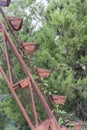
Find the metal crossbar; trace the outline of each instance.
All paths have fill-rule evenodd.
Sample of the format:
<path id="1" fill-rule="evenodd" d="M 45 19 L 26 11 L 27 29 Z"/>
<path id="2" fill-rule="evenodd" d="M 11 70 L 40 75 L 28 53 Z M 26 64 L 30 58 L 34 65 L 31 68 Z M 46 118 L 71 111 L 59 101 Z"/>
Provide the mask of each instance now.
<path id="1" fill-rule="evenodd" d="M 9 74 L 9 79 L 11 80 L 8 80 L 8 77 L 7 77 L 5 72 L 0 65 L 0 71 L 4 78 L 4 79 L 8 86 L 16 101 L 27 122 L 29 126 L 31 129 L 32 130 L 60 130 L 60 126 L 58 125 L 56 120 L 49 107 L 40 91 L 37 85 L 28 69 L 26 65 L 21 57 L 14 44 L 8 33 L 5 28 L 3 24 L 1 23 L 3 22 L 0 22 L 0 26 L 2 31 L 1 31 L 3 39 L 5 54 L 7 65 L 8 70 Z M 12 70 L 11 65 L 9 59 L 9 57 L 8 52 L 9 54 L 7 47 L 7 43 L 9 47 L 10 46 L 11 49 L 14 54 L 14 55 L 17 59 L 17 60 L 26 76 L 25 79 L 21 80 L 14 84 L 12 73 Z M 29 88 L 29 92 L 30 94 L 32 107 L 34 119 L 35 120 L 35 124 L 33 124 L 25 109 L 22 104 L 17 95 L 16 90 L 16 89 L 20 89 L 18 88 L 24 89 Z M 43 121 L 42 119 L 42 123 L 40 122 L 39 122 L 38 118 L 37 109 L 35 103 L 35 101 L 33 91 L 35 92 L 38 97 L 38 98 L 42 104 L 44 108 L 44 112 L 45 110 L 47 114 L 47 118 Z"/>

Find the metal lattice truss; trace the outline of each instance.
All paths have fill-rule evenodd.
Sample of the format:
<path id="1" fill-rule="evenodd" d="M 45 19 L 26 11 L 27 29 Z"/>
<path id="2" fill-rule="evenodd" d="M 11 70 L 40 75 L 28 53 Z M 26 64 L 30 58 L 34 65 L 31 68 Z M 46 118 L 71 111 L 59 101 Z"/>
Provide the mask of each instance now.
<path id="1" fill-rule="evenodd" d="M 21 57 L 14 44 L 7 31 L 1 21 L 0 23 L 0 31 L 2 35 L 3 46 L 4 50 L 5 62 L 7 66 L 8 76 L 6 75 L 5 70 L 4 71 L 1 65 L 0 66 L 0 72 L 2 75 L 5 81 L 14 97 L 18 105 L 26 120 L 31 130 L 60 130 L 60 126 L 58 125 L 56 120 L 49 107 L 40 91 L 36 83 L 32 77 L 26 65 Z M 14 82 L 14 78 L 13 78 L 14 76 L 12 72 L 13 72 L 12 69 L 10 62 L 8 47 L 8 46 L 10 47 L 14 55 L 15 58 L 16 56 L 17 61 L 20 65 L 21 69 L 22 68 L 24 75 L 25 73 L 25 78 L 20 80 L 16 82 Z M 26 110 L 22 104 L 22 103 L 18 97 L 16 90 L 20 90 L 20 88 L 22 92 L 25 91 L 29 91 L 29 94 L 31 103 L 32 115 L 34 119 L 32 122 L 29 116 L 26 111 Z M 39 102 L 41 102 L 42 105 L 47 115 L 46 119 L 44 119 L 44 121 L 40 119 L 38 115 L 36 103 L 35 99 L 36 99 L 35 95 L 36 95 Z M 0 49 L 1 54 L 2 53 L 2 49 Z"/>

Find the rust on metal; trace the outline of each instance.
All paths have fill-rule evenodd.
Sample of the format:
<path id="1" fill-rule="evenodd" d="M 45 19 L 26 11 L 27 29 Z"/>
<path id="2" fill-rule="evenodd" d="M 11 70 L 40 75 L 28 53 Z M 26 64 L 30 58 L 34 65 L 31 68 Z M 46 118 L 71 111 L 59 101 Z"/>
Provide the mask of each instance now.
<path id="1" fill-rule="evenodd" d="M 29 88 L 29 92 L 31 99 L 32 108 L 34 119 L 35 124 L 33 124 L 31 120 L 25 110 L 21 102 L 18 97 L 16 92 L 14 88 L 18 87 L 13 85 L 12 83 L 12 79 L 11 79 L 13 75 L 10 74 L 12 74 L 11 71 L 12 67 L 10 70 L 11 65 L 10 67 L 9 56 L 7 52 L 6 53 L 6 58 L 8 66 L 8 70 L 10 77 L 10 82 L 8 79 L 5 73 L 2 68 L 3 67 L 0 67 L 0 71 L 4 78 L 4 79 L 8 86 L 16 101 L 27 122 L 31 130 L 60 130 L 60 127 L 57 122 L 55 118 L 48 105 L 39 89 L 39 88 L 33 78 L 27 67 L 19 53 L 16 48 L 14 44 L 7 31 L 2 23 L 1 21 L 0 23 L 0 27 L 3 31 L 4 36 L 5 36 L 3 40 L 4 42 L 6 39 L 6 43 L 4 47 L 6 48 L 6 52 L 7 50 L 7 43 L 8 45 L 11 49 L 19 63 L 22 69 L 26 76 L 26 78 L 25 79 L 20 81 L 14 84 L 17 85 L 22 88 L 25 89 L 26 87 Z M 45 112 L 46 110 L 47 115 L 47 119 L 46 117 L 45 121 L 42 120 L 39 122 L 37 113 L 36 108 L 34 96 L 35 92 L 38 97 L 38 98 L 42 104 L 44 109 Z M 3 17 L 7 23 L 8 27 L 9 26 L 11 31 L 14 32 L 14 29 L 15 30 L 19 30 L 21 27 L 22 21 L 20 20 L 18 21 L 16 17 L 13 21 L 13 19 L 8 19 L 4 13 L 3 12 L 1 8 L 0 7 L 0 11 Z M 33 49 L 30 49 L 29 45 L 27 49 L 27 53 L 29 54 L 33 54 L 33 53 L 35 49 L 35 45 L 34 45 L 30 43 L 28 44 L 31 44 L 32 48 Z M 16 38 L 17 38 L 16 35 L 13 36 Z M 18 40 L 17 40 L 18 42 L 20 41 Z M 16 33 L 12 33 L 14 34 Z M 10 2 L 9 0 L 7 2 L 9 1 Z"/>
<path id="2" fill-rule="evenodd" d="M 22 26 L 23 20 L 22 18 L 14 17 L 8 17 L 8 19 L 13 29 L 16 31 L 20 30 Z"/>
<path id="3" fill-rule="evenodd" d="M 64 126 L 60 127 L 55 118 L 48 105 L 39 89 L 39 88 L 33 78 L 26 65 L 24 61 L 17 50 L 14 44 L 7 31 L 1 21 L 0 24 L 0 31 L 2 34 L 3 39 L 2 39 L 4 44 L 4 48 L 5 52 L 4 51 L 5 56 L 4 56 L 6 61 L 7 69 L 8 69 L 7 71 L 9 75 L 9 80 L 5 72 L 1 66 L 0 67 L 0 72 L 4 78 L 5 82 L 7 83 L 8 87 L 13 95 L 20 109 L 28 124 L 31 130 L 71 130 L 71 128 L 68 128 Z M 17 36 L 15 32 L 16 31 L 20 30 L 23 22 L 23 19 L 21 18 L 11 17 L 7 17 L 3 11 L 1 7 L 0 10 L 0 11 L 7 24 L 13 35 L 17 43 L 22 45 L 22 51 L 24 51 L 26 55 L 27 54 L 33 54 L 35 50 L 35 44 L 33 43 L 23 42 L 25 43 L 20 42 L 20 41 Z M 11 67 L 8 49 L 8 46 L 10 46 L 10 47 L 18 61 L 22 69 L 26 76 L 26 78 L 15 83 L 14 84 L 13 77 L 12 69 Z M 23 90 L 23 92 L 26 87 L 28 91 L 29 89 L 29 95 L 31 100 L 32 110 L 34 119 L 32 122 L 30 118 L 18 97 L 18 96 L 15 90 L 17 88 L 21 88 L 19 87 L 24 88 L 20 90 Z M 44 120 L 39 120 L 38 114 L 35 103 L 36 103 L 34 98 L 34 94 L 37 95 L 39 100 L 42 104 L 46 113 L 47 113 L 47 118 L 43 121 Z M 49 94 L 49 98 L 53 105 L 58 104 L 64 104 L 66 100 L 66 96 L 50 95 Z M 51 71 L 46 69 L 36 68 L 38 69 L 34 68 L 36 69 L 34 70 L 39 77 L 42 78 L 47 78 L 50 74 Z M 0 0 L 0 6 L 5 6 L 3 7 L 9 6 L 11 0 Z M 82 126 L 82 123 L 75 122 L 73 123 L 74 129 L 75 130 L 80 130 Z M 3 52 L 0 47 L 0 52 Z M 25 96 L 25 97 L 27 96 L 23 95 L 21 96 Z M 2 57 L 1 53 L 0 56 L 1 54 L 1 58 Z M 32 123 L 34 122 L 35 124 Z"/>
<path id="4" fill-rule="evenodd" d="M 35 49 L 35 43 L 31 43 L 26 42 L 22 43 L 22 45 L 23 49 L 24 47 L 24 51 L 26 54 L 30 54 L 30 55 L 34 53 Z"/>
<path id="5" fill-rule="evenodd" d="M 7 44 L 5 36 L 3 29 L 2 28 L 2 33 L 3 43 L 4 41 L 5 54 L 7 65 L 9 73 L 9 76 L 11 84 L 13 84 L 12 73 L 11 69 L 10 62 L 8 54 Z"/>
<path id="6" fill-rule="evenodd" d="M 11 0 L 0 0 L 0 6 L 5 6 L 3 7 L 9 6 Z"/>
<path id="7" fill-rule="evenodd" d="M 40 78 L 46 78 L 50 75 L 51 71 L 47 69 L 37 68 L 37 73 Z"/>
<path id="8" fill-rule="evenodd" d="M 41 123 L 38 127 L 34 128 L 34 130 L 59 130 L 56 125 L 54 121 L 54 119 L 47 119 Z"/>
<path id="9" fill-rule="evenodd" d="M 31 84 L 32 86 L 29 86 L 30 95 L 31 97 L 32 107 L 34 115 L 35 122 L 35 127 L 34 125 L 33 126 L 29 117 L 25 111 L 25 110 L 22 105 L 23 104 L 19 104 L 21 103 L 18 99 L 17 94 L 16 96 L 15 90 L 11 84 L 6 77 L 5 72 L 4 75 L 2 70 L 2 74 L 7 84 L 14 96 L 15 100 L 16 100 L 19 107 L 23 114 L 25 118 L 28 123 L 29 127 L 30 125 L 31 130 L 35 130 L 34 129 L 36 126 L 37 128 L 36 130 L 40 130 L 39 127 L 41 123 L 39 122 L 38 121 L 37 115 L 36 108 L 34 101 L 34 95 L 33 97 L 32 87 L 33 87 L 34 90 L 42 104 L 44 108 L 47 113 L 49 119 L 53 119 L 55 125 L 55 129 L 53 130 L 60 130 L 60 127 L 57 122 L 47 103 L 44 98 L 37 85 L 30 73 L 27 67 L 19 53 L 16 48 L 13 42 L 5 28 L 3 24 L 1 23 L 3 22 L 0 22 L 0 26 L 1 26 L 4 32 L 6 40 L 7 40 L 8 44 L 11 48 L 20 65 L 26 76 L 27 77 L 29 77 L 31 82 Z"/>
<path id="10" fill-rule="evenodd" d="M 34 127 L 26 112 L 18 97 L 16 93 L 13 88 L 13 87 L 9 81 L 4 71 L 0 65 L 0 71 L 2 75 L 10 90 L 13 95 L 13 96 L 15 99 L 19 107 L 27 122 L 31 129 L 32 130 L 33 130 Z"/>
<path id="11" fill-rule="evenodd" d="M 66 96 L 53 95 L 52 96 L 51 94 L 50 99 L 53 104 L 60 104 L 58 105 L 64 104 L 66 100 Z"/>
<path id="12" fill-rule="evenodd" d="M 23 88 L 30 86 L 31 86 L 30 78 L 28 76 L 27 78 L 23 80 L 20 82 L 20 86 Z"/>
<path id="13" fill-rule="evenodd" d="M 14 89 L 17 85 L 18 86 L 22 88 L 25 88 L 29 86 L 31 86 L 30 78 L 28 77 L 26 77 L 26 78 L 18 82 L 13 85 Z"/>

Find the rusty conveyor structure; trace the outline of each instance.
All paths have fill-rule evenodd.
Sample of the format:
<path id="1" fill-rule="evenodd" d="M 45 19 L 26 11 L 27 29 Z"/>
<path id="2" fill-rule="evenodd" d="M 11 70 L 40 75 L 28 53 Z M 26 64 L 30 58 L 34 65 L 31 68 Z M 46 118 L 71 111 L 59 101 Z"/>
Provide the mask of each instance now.
<path id="1" fill-rule="evenodd" d="M 29 71 L 28 70 L 28 69 L 20 55 L 15 46 L 13 42 L 5 28 L 3 24 L 2 23 L 1 21 L 0 23 L 0 32 L 2 33 L 4 46 L 5 50 L 5 54 L 6 58 L 7 66 L 9 74 L 10 80 L 9 80 L 4 71 L 1 65 L 0 67 L 0 71 L 5 81 L 14 97 L 17 103 L 25 118 L 28 124 L 31 129 L 32 130 L 47 130 L 45 129 L 49 130 L 49 128 L 55 130 L 60 130 L 60 129 L 59 125 L 58 125 L 56 120 L 51 111 L 43 96 L 40 91 L 36 83 L 33 79 Z M 27 114 L 19 99 L 18 98 L 18 97 L 15 90 L 18 89 L 19 89 L 20 86 L 22 89 L 29 88 L 31 98 L 32 106 L 35 122 L 35 126 L 33 126 L 32 121 L 31 123 L 30 119 Z M 21 80 L 14 84 L 13 82 L 11 70 L 12 68 L 11 69 L 8 53 L 7 49 L 7 45 L 8 43 L 11 48 L 19 63 L 26 76 L 25 79 Z M 32 90 L 32 86 L 34 90 L 37 95 L 38 95 L 39 99 L 43 105 L 45 110 L 47 113 L 49 118 L 45 120 L 45 121 L 40 124 L 38 121 L 37 113 L 36 111 L 34 99 Z"/>
<path id="2" fill-rule="evenodd" d="M 47 69 L 37 68 L 34 67 L 29 59 L 30 58 L 26 55 L 32 55 L 34 52 L 35 48 L 35 44 L 33 43 L 25 42 L 22 43 L 18 38 L 15 32 L 16 31 L 20 30 L 23 22 L 23 20 L 22 18 L 14 17 L 7 17 L 4 12 L 2 8 L 3 7 L 8 7 L 11 1 L 9 0 L 0 0 L 0 11 L 12 34 L 14 39 L 14 42 L 12 39 L 10 35 L 7 31 L 7 30 L 1 21 L 0 22 L 0 62 L 0 73 L 3 77 L 14 98 L 28 125 L 31 130 L 71 130 L 71 128 L 66 128 L 65 126 L 61 127 L 59 125 L 51 110 L 48 105 L 37 84 L 30 72 L 21 55 L 22 54 L 20 53 L 25 54 L 26 58 L 25 60 L 29 63 L 29 66 L 38 77 L 39 79 L 38 80 L 41 84 L 43 86 L 42 80 L 40 78 L 47 78 L 50 74 L 51 71 Z M 50 94 L 46 93 L 47 98 L 48 98 L 52 105 L 59 104 L 59 105 L 64 103 L 66 99 L 66 96 L 48 95 Z M 22 74 L 23 74 L 23 77 L 20 79 L 13 69 L 15 64 L 12 63 L 12 58 L 14 58 L 16 63 L 18 64 Z M 45 114 L 44 118 L 40 117 L 43 112 Z M 16 42 L 20 49 L 18 50 L 15 44 L 15 42 Z M 80 130 L 82 125 L 81 122 L 78 130 Z M 38 104 L 41 106 L 40 110 L 38 110 Z M 77 128 L 77 126 L 79 123 L 77 123 L 76 126 Z M 76 128 L 73 129 L 77 130 Z"/>
<path id="3" fill-rule="evenodd" d="M 15 99 L 17 104 L 29 126 L 30 129 L 33 130 L 60 130 L 60 127 L 57 122 L 55 118 L 48 105 L 39 89 L 39 88 L 33 78 L 26 65 L 18 51 L 15 46 L 13 41 L 7 31 L 5 27 L 1 21 L 0 22 L 0 33 L 2 37 L 2 46 L 4 47 L 0 47 L 0 57 L 4 57 L 2 55 L 4 54 L 5 59 L 5 63 L 7 67 L 7 69 L 8 75 L 4 70 L 2 65 L 0 65 L 0 75 L 1 73 L 3 77 L 14 98 Z M 29 95 L 31 100 L 32 114 L 34 120 L 32 122 L 31 120 L 20 100 L 17 94 L 16 90 L 17 90 L 20 89 L 23 91 L 25 90 L 29 91 Z M 14 82 L 14 78 L 13 72 L 10 61 L 8 48 L 10 48 L 20 66 L 23 71 L 24 75 L 25 73 L 25 78 L 20 80 L 16 82 Z M 38 113 L 37 110 L 35 103 L 36 103 L 35 100 L 34 94 L 36 94 L 38 98 L 39 102 L 41 102 L 42 105 L 44 109 L 44 112 L 45 110 L 47 115 L 46 119 L 43 120 L 39 119 Z M 0 6 L 8 6 L 10 2 L 10 0 L 6 1 L 2 1 L 2 0 L 0 2 Z"/>

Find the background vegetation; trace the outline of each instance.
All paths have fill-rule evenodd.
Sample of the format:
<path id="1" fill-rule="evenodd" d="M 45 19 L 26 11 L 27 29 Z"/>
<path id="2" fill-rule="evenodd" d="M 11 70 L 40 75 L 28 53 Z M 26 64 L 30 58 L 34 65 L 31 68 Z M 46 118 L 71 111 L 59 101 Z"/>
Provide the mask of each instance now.
<path id="1" fill-rule="evenodd" d="M 34 42 L 37 44 L 37 48 L 38 48 L 31 59 L 34 66 L 42 68 L 47 68 L 51 70 L 51 76 L 46 80 L 44 80 L 45 85 L 46 84 L 48 92 L 54 94 L 62 95 L 66 95 L 67 96 L 67 100 L 65 105 L 64 105 L 59 109 L 66 111 L 72 118 L 72 120 L 80 120 L 87 121 L 87 1 L 85 0 L 56 0 L 46 1 L 46 4 L 42 2 L 38 2 L 35 0 L 16 0 L 11 3 L 11 4 L 5 11 L 7 15 L 21 16 L 24 20 L 22 29 L 17 34 L 19 37 L 21 41 L 25 41 Z M 23 130 L 28 129 L 25 121 L 20 112 L 16 106 L 16 104 L 2 78 L 1 76 L 0 78 L 0 93 L 1 97 L 5 97 L 0 101 L 0 130 L 19 130 L 19 129 Z M 14 69 L 18 74 L 19 76 L 18 70 L 18 66 L 16 65 L 15 64 Z"/>

